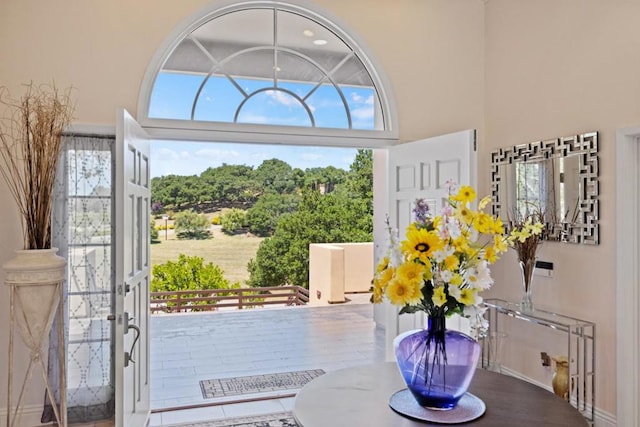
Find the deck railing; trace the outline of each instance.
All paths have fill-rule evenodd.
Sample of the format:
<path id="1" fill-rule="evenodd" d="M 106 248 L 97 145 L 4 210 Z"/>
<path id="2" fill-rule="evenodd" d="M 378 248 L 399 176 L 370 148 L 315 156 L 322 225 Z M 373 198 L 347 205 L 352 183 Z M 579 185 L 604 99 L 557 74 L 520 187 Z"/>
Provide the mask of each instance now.
<path id="1" fill-rule="evenodd" d="M 195 290 L 168 292 L 151 292 L 150 309 L 152 313 L 160 312 L 169 313 L 203 311 L 214 311 L 221 308 L 234 307 L 238 309 L 260 307 L 267 305 L 305 305 L 309 300 L 309 291 L 301 286 L 281 286 L 277 287 Z"/>

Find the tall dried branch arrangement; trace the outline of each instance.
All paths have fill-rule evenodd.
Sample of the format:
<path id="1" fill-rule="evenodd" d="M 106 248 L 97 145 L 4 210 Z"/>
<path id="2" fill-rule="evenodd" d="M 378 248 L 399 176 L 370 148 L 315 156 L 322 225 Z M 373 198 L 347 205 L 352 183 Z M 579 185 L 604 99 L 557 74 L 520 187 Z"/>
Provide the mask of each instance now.
<path id="1" fill-rule="evenodd" d="M 26 85 L 25 94 L 18 100 L 12 99 L 6 87 L 0 88 L 0 104 L 7 109 L 0 120 L 0 156 L 5 164 L 0 165 L 0 170 L 21 213 L 25 249 L 47 249 L 51 247 L 51 216 L 55 178 L 62 147 L 62 132 L 71 121 L 74 108 L 70 100 L 70 88 L 61 93 L 54 85 L 50 86 L 44 85 L 38 86 L 31 84 Z"/>

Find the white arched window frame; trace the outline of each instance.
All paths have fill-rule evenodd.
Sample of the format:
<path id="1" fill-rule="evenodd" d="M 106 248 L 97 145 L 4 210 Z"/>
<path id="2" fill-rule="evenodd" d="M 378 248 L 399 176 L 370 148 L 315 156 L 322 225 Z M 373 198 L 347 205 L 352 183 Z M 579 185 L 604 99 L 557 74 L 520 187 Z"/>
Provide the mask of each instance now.
<path id="1" fill-rule="evenodd" d="M 355 36 L 344 31 L 334 18 L 328 18 L 326 12 L 320 12 L 307 5 L 296 4 L 288 2 L 259 1 L 239 2 L 216 2 L 183 21 L 169 36 L 153 57 L 146 71 L 139 97 L 137 118 L 140 123 L 152 137 L 162 139 L 181 139 L 214 141 L 249 142 L 366 147 L 376 148 L 396 144 L 398 137 L 396 110 L 387 80 L 361 42 Z M 310 120 L 310 126 L 294 126 L 253 124 L 245 123 L 198 120 L 194 113 L 198 99 L 194 101 L 191 117 L 187 119 L 161 118 L 150 116 L 149 111 L 154 87 L 157 79 L 167 61 L 178 45 L 199 28 L 213 20 L 231 13 L 251 9 L 274 9 L 295 14 L 308 19 L 327 29 L 348 47 L 362 64 L 368 73 L 377 97 L 375 113 L 378 125 L 373 130 L 352 128 L 350 114 L 347 108 L 346 114 L 349 125 L 345 128 L 316 127 L 310 109 L 301 97 L 283 86 L 277 89 L 301 104 Z M 244 97 L 243 104 L 256 94 L 265 91 L 261 90 Z M 239 104 L 236 114 L 236 119 L 243 106 Z M 325 83 L 334 85 L 329 76 Z M 342 102 L 346 105 L 346 101 L 341 93 Z M 202 89 L 202 84 L 198 91 L 198 96 Z"/>

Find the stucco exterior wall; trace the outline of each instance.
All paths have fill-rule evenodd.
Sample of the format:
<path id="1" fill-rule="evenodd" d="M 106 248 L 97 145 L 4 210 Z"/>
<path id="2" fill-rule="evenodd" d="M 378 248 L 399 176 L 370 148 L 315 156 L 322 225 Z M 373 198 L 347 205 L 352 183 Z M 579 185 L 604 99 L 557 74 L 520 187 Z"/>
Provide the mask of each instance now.
<path id="1" fill-rule="evenodd" d="M 61 88 L 73 86 L 76 103 L 75 124 L 114 125 L 116 108 L 123 107 L 135 114 L 140 85 L 149 60 L 174 27 L 206 4 L 208 0 L 145 0 L 79 1 L 2 0 L 0 8 L 0 84 L 9 88 L 14 95 L 21 95 L 20 84 L 31 81 L 38 83 L 54 82 Z M 406 141 L 471 128 L 483 129 L 484 2 L 480 0 L 402 0 L 391 2 L 380 0 L 318 0 L 304 3 L 334 18 L 347 29 L 358 35 L 390 81 L 396 102 L 401 140 Z M 0 189 L 0 219 L 0 265 L 13 257 L 13 250 L 23 247 L 18 215 L 5 184 L 1 181 Z M 0 286 L 0 348 L 7 348 L 8 291 Z M 25 400 L 27 405 L 41 405 L 42 388 L 35 385 Z M 6 352 L 0 352 L 0 384 L 5 384 L 7 360 Z M 0 402 L 6 402 L 6 389 L 0 386 Z M 18 361 L 27 358 L 25 353 L 16 357 Z"/>

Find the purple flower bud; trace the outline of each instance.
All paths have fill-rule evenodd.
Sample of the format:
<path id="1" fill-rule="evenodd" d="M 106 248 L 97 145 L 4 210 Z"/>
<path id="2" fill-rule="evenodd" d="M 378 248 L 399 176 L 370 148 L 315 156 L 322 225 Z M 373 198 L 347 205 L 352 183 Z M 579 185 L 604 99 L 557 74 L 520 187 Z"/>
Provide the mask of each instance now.
<path id="1" fill-rule="evenodd" d="M 429 206 L 424 199 L 420 198 L 421 199 L 416 199 L 415 204 L 413 211 L 415 217 L 415 221 L 425 223 L 430 217 L 430 211 Z"/>

